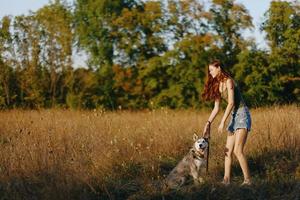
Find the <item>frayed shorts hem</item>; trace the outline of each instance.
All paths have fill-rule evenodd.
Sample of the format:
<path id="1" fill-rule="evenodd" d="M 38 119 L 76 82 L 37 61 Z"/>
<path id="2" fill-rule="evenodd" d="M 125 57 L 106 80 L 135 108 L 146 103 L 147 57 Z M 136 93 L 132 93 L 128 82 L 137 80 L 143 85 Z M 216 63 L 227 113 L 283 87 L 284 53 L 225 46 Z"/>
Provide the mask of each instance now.
<path id="1" fill-rule="evenodd" d="M 246 129 L 248 134 L 249 133 L 250 133 L 251 130 L 246 127 L 238 127 L 233 130 L 226 129 L 228 130 L 227 131 L 231 133 L 232 134 L 233 134 L 239 129 Z"/>
<path id="2" fill-rule="evenodd" d="M 245 128 L 247 131 L 249 133 L 251 129 L 251 116 L 249 110 L 246 106 L 244 106 L 237 109 L 238 110 L 233 110 L 231 113 L 231 117 L 230 122 L 227 128 L 227 132 L 228 131 L 233 134 L 238 129 Z"/>

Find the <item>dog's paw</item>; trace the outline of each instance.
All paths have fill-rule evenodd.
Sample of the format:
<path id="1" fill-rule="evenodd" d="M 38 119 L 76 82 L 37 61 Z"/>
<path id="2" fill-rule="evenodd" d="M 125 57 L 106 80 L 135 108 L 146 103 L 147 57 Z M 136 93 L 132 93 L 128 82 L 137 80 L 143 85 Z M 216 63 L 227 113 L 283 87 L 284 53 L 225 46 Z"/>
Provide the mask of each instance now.
<path id="1" fill-rule="evenodd" d="M 194 179 L 194 183 L 195 185 L 199 185 L 204 183 L 204 179 L 201 177 L 196 178 L 198 179 Z"/>

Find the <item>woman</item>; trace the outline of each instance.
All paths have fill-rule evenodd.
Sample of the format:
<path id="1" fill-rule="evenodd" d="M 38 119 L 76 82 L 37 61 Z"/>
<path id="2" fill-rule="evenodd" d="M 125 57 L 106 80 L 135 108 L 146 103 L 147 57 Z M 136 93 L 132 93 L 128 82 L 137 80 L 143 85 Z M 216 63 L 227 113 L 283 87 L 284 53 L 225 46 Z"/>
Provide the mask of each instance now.
<path id="1" fill-rule="evenodd" d="M 247 138 L 248 133 L 251 127 L 251 118 L 250 113 L 245 103 L 237 86 L 234 82 L 230 75 L 222 68 L 219 61 L 215 61 L 210 63 L 208 67 L 207 79 L 202 96 L 203 100 L 210 100 L 214 101 L 214 108 L 211 113 L 205 126 L 203 133 L 204 137 L 209 137 L 209 129 L 211 124 L 215 118 L 219 110 L 220 102 L 222 98 L 227 102 L 227 106 L 218 129 L 218 131 L 220 134 L 223 130 L 226 120 L 230 113 L 231 117 L 230 122 L 227 128 L 228 133 L 227 138 L 225 152 L 225 167 L 224 178 L 222 183 L 226 185 L 230 184 L 230 180 L 232 157 L 232 153 L 234 153 L 238 160 L 244 175 L 244 181 L 242 185 L 251 185 L 251 179 L 247 162 L 243 151 Z"/>

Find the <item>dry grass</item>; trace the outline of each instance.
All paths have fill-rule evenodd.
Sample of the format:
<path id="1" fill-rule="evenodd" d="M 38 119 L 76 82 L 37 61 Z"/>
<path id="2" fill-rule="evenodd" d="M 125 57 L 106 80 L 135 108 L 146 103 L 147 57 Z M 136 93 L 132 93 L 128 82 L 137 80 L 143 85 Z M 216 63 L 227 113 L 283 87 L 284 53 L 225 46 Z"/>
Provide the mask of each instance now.
<path id="1" fill-rule="evenodd" d="M 161 199 L 161 193 L 153 189 L 150 185 L 162 179 L 188 150 L 192 142 L 193 132 L 202 130 L 204 124 L 210 112 L 189 110 L 177 111 L 162 109 L 161 110 L 132 112 L 126 111 L 106 112 L 100 110 L 90 111 L 52 110 L 28 111 L 17 110 L 0 112 L 0 196 L 4 199 L 127 199 Z M 300 174 L 299 154 L 300 146 L 300 109 L 296 106 L 284 106 L 267 108 L 252 109 L 252 129 L 246 147 L 251 172 L 257 184 L 247 193 L 236 186 L 242 181 L 242 175 L 236 160 L 233 165 L 234 185 L 227 189 L 217 184 L 222 179 L 223 167 L 223 151 L 226 137 L 226 133 L 219 135 L 216 130 L 221 117 L 220 113 L 213 126 L 211 145 L 210 174 L 205 185 L 197 188 L 191 186 L 175 193 L 166 194 L 166 198 L 177 199 L 192 199 L 204 195 L 203 198 L 234 197 L 241 197 L 236 195 L 247 195 L 248 199 L 253 195 L 258 199 L 287 197 L 284 195 L 291 195 L 296 198 L 298 194 Z M 281 186 L 286 188 L 280 191 Z"/>

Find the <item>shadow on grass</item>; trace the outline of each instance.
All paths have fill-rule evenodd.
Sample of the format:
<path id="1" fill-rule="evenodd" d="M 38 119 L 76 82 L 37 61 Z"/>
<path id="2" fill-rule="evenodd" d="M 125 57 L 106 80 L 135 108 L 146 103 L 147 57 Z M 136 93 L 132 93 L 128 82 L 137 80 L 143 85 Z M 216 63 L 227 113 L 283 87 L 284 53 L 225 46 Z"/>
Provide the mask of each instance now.
<path id="1" fill-rule="evenodd" d="M 38 175 L 36 174 L 31 177 L 13 177 L 8 180 L 0 180 L 0 200 L 38 200 L 43 199 L 47 200 L 58 199 L 97 199 L 97 195 L 88 185 L 80 183 L 73 181 L 71 183 L 65 182 L 67 181 L 64 177 L 60 177 L 56 174 L 46 173 L 39 173 Z"/>
<path id="2" fill-rule="evenodd" d="M 206 183 L 200 186 L 188 185 L 177 191 L 171 191 L 164 194 L 159 191 L 155 191 L 154 187 L 150 192 L 149 188 L 132 195 L 129 199 L 179 199 L 183 200 L 188 199 L 241 199 L 245 200 L 249 199 L 295 199 L 295 200 L 300 198 L 300 176 L 299 178 L 300 170 L 300 157 L 299 153 L 286 150 L 269 150 L 265 149 L 262 153 L 258 153 L 248 158 L 249 167 L 252 175 L 254 184 L 252 186 L 244 187 L 239 186 L 243 180 L 242 172 L 238 163 L 234 162 L 232 169 L 232 184 L 229 186 L 225 186 L 220 183 L 223 173 L 223 166 L 219 166 L 209 171 L 215 171 L 207 179 Z M 169 166 L 163 162 L 162 164 L 163 169 L 170 169 L 170 165 L 174 165 L 171 161 Z"/>
<path id="3" fill-rule="evenodd" d="M 243 178 L 239 165 L 235 162 L 232 167 L 233 175 L 233 183 L 229 186 L 224 186 L 220 184 L 220 177 L 223 172 L 223 167 L 219 166 L 210 170 L 216 172 L 207 178 L 207 182 L 200 186 L 186 185 L 179 190 L 162 193 L 156 185 L 160 181 L 145 180 L 146 175 L 142 165 L 139 163 L 130 163 L 120 172 L 120 168 L 112 169 L 115 173 L 119 172 L 118 178 L 107 177 L 103 182 L 96 182 L 88 184 L 77 181 L 69 174 L 62 178 L 55 173 L 41 173 L 33 177 L 18 177 L 0 181 L 0 200 L 39 199 L 76 199 L 85 200 L 128 199 L 151 199 L 155 200 L 168 199 L 182 200 L 193 199 L 241 199 L 245 200 L 249 199 L 299 199 L 300 195 L 300 185 L 299 176 L 300 172 L 299 155 L 288 151 L 264 151 L 248 158 L 249 166 L 253 177 L 254 185 L 247 187 L 240 187 Z M 166 175 L 176 165 L 176 161 L 170 159 L 160 160 L 161 168 L 161 175 Z M 152 183 L 150 185 L 144 183 Z"/>

